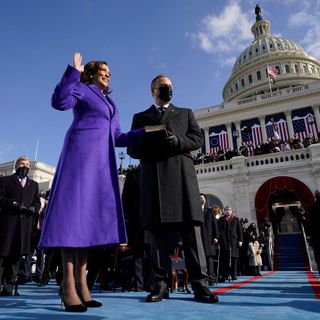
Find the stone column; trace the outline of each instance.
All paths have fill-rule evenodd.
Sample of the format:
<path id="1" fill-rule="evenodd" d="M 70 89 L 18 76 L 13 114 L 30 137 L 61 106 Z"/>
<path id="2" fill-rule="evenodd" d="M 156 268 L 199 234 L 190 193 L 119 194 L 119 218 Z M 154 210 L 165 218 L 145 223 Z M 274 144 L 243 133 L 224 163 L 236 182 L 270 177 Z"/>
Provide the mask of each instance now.
<path id="1" fill-rule="evenodd" d="M 237 121 L 233 124 L 235 124 L 236 129 L 238 133 L 237 142 L 238 146 L 238 150 L 242 142 L 241 130 L 240 125 L 240 121 Z"/>
<path id="2" fill-rule="evenodd" d="M 229 148 L 234 149 L 233 142 L 232 132 L 231 123 L 226 123 L 227 132 L 228 136 L 228 140 Z"/>
<path id="3" fill-rule="evenodd" d="M 209 132 L 209 128 L 207 127 L 202 129 L 204 130 L 205 145 L 205 151 L 206 153 L 210 153 L 210 145 Z"/>
<path id="4" fill-rule="evenodd" d="M 293 123 L 292 125 L 291 111 L 287 110 L 283 113 L 285 113 L 288 129 L 289 134 L 289 138 L 293 138 L 294 134 Z"/>
<path id="5" fill-rule="evenodd" d="M 314 113 L 315 121 L 316 125 L 316 129 L 317 127 L 319 131 L 320 129 L 320 118 L 319 105 L 314 105 L 313 104 L 312 109 Z M 317 137 L 318 133 L 318 131 L 316 134 Z"/>
<path id="6" fill-rule="evenodd" d="M 262 140 L 264 144 L 267 140 L 267 135 L 265 121 L 265 116 L 260 116 L 259 119 L 261 128 L 262 136 Z"/>

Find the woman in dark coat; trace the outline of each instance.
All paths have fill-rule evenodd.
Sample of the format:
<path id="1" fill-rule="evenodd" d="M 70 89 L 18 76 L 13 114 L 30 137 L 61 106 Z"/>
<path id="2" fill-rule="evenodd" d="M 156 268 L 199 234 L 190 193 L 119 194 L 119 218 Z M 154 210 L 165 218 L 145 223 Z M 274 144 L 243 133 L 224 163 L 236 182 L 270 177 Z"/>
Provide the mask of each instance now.
<path id="1" fill-rule="evenodd" d="M 86 281 L 87 249 L 91 247 L 104 246 L 126 242 L 126 235 L 118 180 L 117 167 L 115 155 L 115 146 L 124 147 L 138 142 L 144 134 L 144 129 L 121 133 L 119 125 L 119 115 L 115 104 L 108 96 L 108 86 L 111 74 L 107 63 L 103 61 L 92 61 L 83 66 L 81 54 L 75 53 L 73 60 L 73 67 L 69 66 L 63 76 L 61 81 L 57 86 L 52 97 L 52 106 L 59 110 L 73 109 L 74 119 L 66 135 L 49 198 L 42 234 L 39 246 L 44 249 L 55 247 L 61 247 L 64 278 L 61 285 L 60 294 L 65 303 L 66 311 L 84 312 L 89 307 L 97 307 L 102 305 L 91 298 Z"/>

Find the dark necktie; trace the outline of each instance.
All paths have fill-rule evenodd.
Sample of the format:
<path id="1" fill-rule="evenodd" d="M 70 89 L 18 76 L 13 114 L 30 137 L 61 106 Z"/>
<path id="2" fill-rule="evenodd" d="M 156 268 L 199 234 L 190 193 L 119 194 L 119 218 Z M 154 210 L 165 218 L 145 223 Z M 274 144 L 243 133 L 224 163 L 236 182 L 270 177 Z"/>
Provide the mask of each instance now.
<path id="1" fill-rule="evenodd" d="M 166 108 L 164 107 L 159 107 L 158 110 L 161 116 L 163 116 L 164 112 L 165 114 Z"/>

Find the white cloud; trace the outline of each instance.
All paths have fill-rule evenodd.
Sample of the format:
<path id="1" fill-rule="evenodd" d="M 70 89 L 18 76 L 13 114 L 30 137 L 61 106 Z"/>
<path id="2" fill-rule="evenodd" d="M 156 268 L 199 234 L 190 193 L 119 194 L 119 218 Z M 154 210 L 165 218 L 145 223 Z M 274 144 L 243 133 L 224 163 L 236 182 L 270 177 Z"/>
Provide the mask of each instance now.
<path id="1" fill-rule="evenodd" d="M 224 66 L 233 66 L 237 58 L 238 57 L 234 56 L 232 57 L 221 59 L 221 64 Z"/>
<path id="2" fill-rule="evenodd" d="M 315 17 L 305 12 L 301 12 L 291 15 L 288 21 L 288 24 L 289 28 L 294 28 L 304 26 L 312 26 L 315 22 Z"/>
<path id="3" fill-rule="evenodd" d="M 309 6 L 305 5 L 303 10 L 297 13 L 292 14 L 288 20 L 288 24 L 289 28 L 294 29 L 299 29 L 303 28 L 307 30 L 303 38 L 300 42 L 306 51 L 308 53 L 318 59 L 320 59 L 320 1 L 317 1 L 312 4 L 314 5 L 309 8 Z"/>
<path id="4" fill-rule="evenodd" d="M 245 48 L 248 44 L 248 41 L 252 40 L 253 36 L 251 32 L 251 28 L 253 21 L 248 17 L 252 17 L 252 14 L 242 12 L 240 5 L 235 0 L 229 2 L 219 15 L 208 15 L 202 20 L 203 30 L 195 33 L 188 34 L 191 38 L 195 46 L 208 53 L 213 53 L 238 52 Z"/>

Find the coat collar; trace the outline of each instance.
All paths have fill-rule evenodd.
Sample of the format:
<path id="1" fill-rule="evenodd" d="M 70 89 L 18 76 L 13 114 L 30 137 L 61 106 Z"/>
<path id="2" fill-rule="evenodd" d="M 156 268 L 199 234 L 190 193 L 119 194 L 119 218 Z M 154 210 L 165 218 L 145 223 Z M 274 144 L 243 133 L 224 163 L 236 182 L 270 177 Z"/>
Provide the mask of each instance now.
<path id="1" fill-rule="evenodd" d="M 16 185 L 21 188 L 22 188 L 22 186 L 18 177 L 15 172 L 11 177 L 11 179 L 12 183 Z M 24 187 L 25 188 L 30 185 L 30 179 L 27 177 L 26 183 Z"/>
<path id="2" fill-rule="evenodd" d="M 144 112 L 144 115 L 150 119 L 157 123 L 164 123 L 164 122 L 166 119 L 171 117 L 174 113 L 176 108 L 170 103 L 166 111 L 162 117 L 160 118 L 159 112 L 155 106 L 153 105 Z"/>
<path id="3" fill-rule="evenodd" d="M 98 87 L 94 84 L 89 84 L 88 87 L 90 89 L 106 104 L 108 108 L 112 109 L 111 112 L 111 118 L 114 115 L 115 111 L 115 104 L 111 98 L 106 95 L 104 95 Z M 110 107 L 111 104 L 111 108 Z"/>

